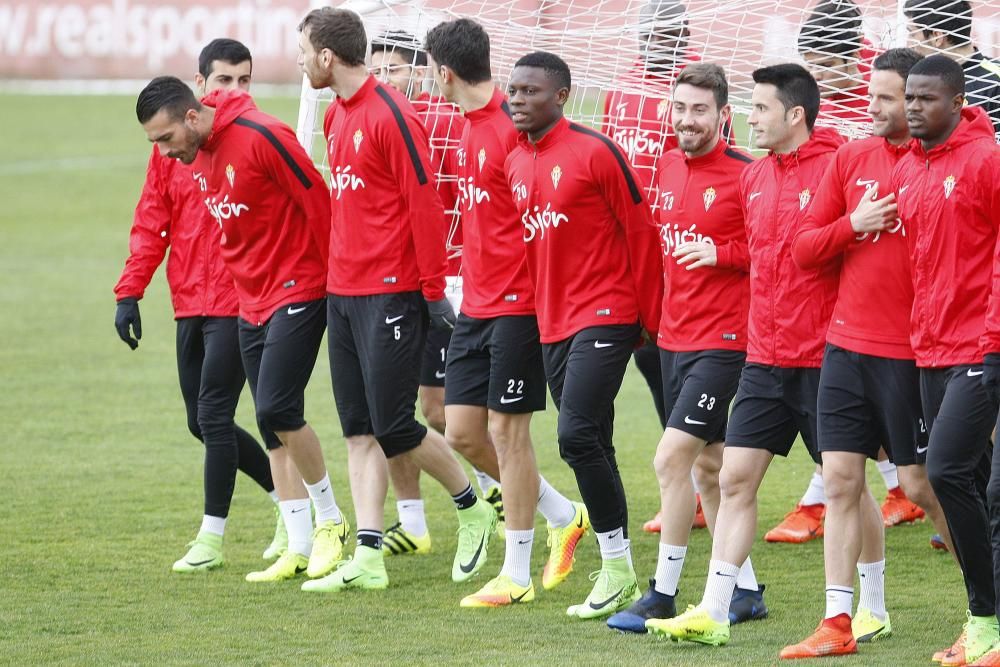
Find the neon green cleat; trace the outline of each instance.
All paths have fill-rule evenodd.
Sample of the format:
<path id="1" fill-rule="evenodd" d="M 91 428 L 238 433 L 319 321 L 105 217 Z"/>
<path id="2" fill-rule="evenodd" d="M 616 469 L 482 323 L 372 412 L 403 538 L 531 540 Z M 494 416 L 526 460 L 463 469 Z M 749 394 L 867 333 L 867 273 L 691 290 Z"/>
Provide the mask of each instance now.
<path id="1" fill-rule="evenodd" d="M 998 621 L 996 616 L 988 616 L 984 617 L 974 616 L 967 610 L 968 621 L 966 630 L 965 649 L 965 662 L 971 665 L 991 649 L 998 636 Z"/>
<path id="2" fill-rule="evenodd" d="M 287 531 L 279 509 L 275 505 L 276 525 L 274 535 L 270 544 L 265 550 L 262 555 L 263 560 L 272 561 L 276 559 L 287 549 L 288 541 Z"/>
<path id="3" fill-rule="evenodd" d="M 479 500 L 470 508 L 458 511 L 459 524 L 458 533 L 458 546 L 453 563 L 452 578 L 453 582 L 463 582 L 472 578 L 486 563 L 489 542 L 496 530 L 498 517 L 492 506 L 486 502 Z"/>
<path id="4" fill-rule="evenodd" d="M 576 513 L 572 522 L 563 528 L 548 527 L 548 533 L 547 544 L 550 548 L 550 554 L 543 571 L 542 583 L 544 590 L 551 590 L 565 580 L 572 570 L 575 560 L 575 551 L 579 542 L 590 529 L 589 515 L 585 506 L 581 503 L 573 503 L 576 508 Z"/>
<path id="5" fill-rule="evenodd" d="M 306 573 L 311 578 L 323 577 L 331 572 L 343 558 L 343 549 L 350 531 L 350 527 L 346 518 L 342 515 L 341 520 L 338 524 L 331 520 L 323 522 L 316 527 L 313 533 L 313 546 Z"/>
<path id="6" fill-rule="evenodd" d="M 721 622 L 715 620 L 705 611 L 699 607 L 691 605 L 685 612 L 673 618 L 667 619 L 648 619 L 645 625 L 648 631 L 654 635 L 665 636 L 673 641 L 687 641 L 716 646 L 725 645 L 730 639 L 730 625 L 728 620 Z"/>
<path id="7" fill-rule="evenodd" d="M 490 608 L 530 602 L 535 599 L 533 583 L 529 581 L 528 587 L 517 585 L 509 576 L 500 575 L 489 581 L 482 589 L 466 597 L 460 601 L 460 606 L 464 608 Z"/>
<path id="8" fill-rule="evenodd" d="M 398 522 L 387 529 L 383 537 L 382 553 L 386 556 L 408 554 L 415 554 L 420 555 L 430 553 L 431 549 L 431 539 L 428 531 L 422 536 L 417 536 L 407 531 Z"/>
<path id="9" fill-rule="evenodd" d="M 304 555 L 292 552 L 286 550 L 273 564 L 263 571 L 252 572 L 246 575 L 246 581 L 253 583 L 271 583 L 291 579 L 307 570 L 308 558 Z"/>
<path id="10" fill-rule="evenodd" d="M 224 566 L 224 560 L 222 552 L 223 536 L 202 530 L 197 536 L 196 539 L 188 544 L 189 550 L 184 557 L 173 564 L 172 571 L 179 573 L 205 572 Z"/>
<path id="11" fill-rule="evenodd" d="M 870 642 L 879 640 L 890 636 L 892 632 L 891 622 L 888 613 L 884 621 L 877 618 L 870 610 L 859 607 L 851 622 L 852 634 L 857 642 Z"/>
<path id="12" fill-rule="evenodd" d="M 500 486 L 493 486 L 485 496 L 484 498 L 493 508 L 497 515 L 498 519 L 496 530 L 496 535 L 502 539 L 505 537 L 505 518 L 502 495 L 502 490 Z"/>
<path id="13" fill-rule="evenodd" d="M 567 608 L 567 615 L 585 619 L 599 618 L 608 616 L 627 607 L 633 602 L 639 599 L 641 595 L 638 589 L 636 576 L 628 558 L 624 557 L 604 560 L 600 571 L 591 574 L 591 580 L 596 580 L 593 588 L 584 603 Z"/>
<path id="14" fill-rule="evenodd" d="M 354 558 L 338 563 L 334 571 L 322 578 L 303 582 L 302 591 L 330 593 L 338 592 L 351 588 L 367 590 L 379 590 L 387 588 L 388 582 L 382 551 L 359 545 L 355 551 Z"/>

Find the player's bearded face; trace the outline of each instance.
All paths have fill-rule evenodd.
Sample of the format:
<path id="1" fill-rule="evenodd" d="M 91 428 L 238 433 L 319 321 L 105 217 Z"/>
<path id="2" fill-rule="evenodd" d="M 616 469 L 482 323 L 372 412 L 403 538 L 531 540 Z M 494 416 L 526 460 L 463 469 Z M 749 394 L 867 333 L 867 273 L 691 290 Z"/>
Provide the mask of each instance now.
<path id="1" fill-rule="evenodd" d="M 672 125 L 680 147 L 684 152 L 695 155 L 699 155 L 710 150 L 718 143 L 720 132 L 721 116 L 712 90 L 681 83 L 675 88 L 671 112 Z"/>
<path id="2" fill-rule="evenodd" d="M 873 133 L 877 136 L 893 139 L 904 139 L 909 133 L 906 119 L 904 103 L 904 81 L 897 72 L 889 70 L 877 70 L 872 72 L 869 83 L 869 100 L 868 112 L 871 116 L 873 121 Z"/>
<path id="3" fill-rule="evenodd" d="M 143 125 L 149 139 L 155 143 L 161 155 L 168 158 L 177 159 L 186 164 L 193 163 L 203 140 L 193 125 L 193 118 L 197 118 L 197 112 L 191 109 L 185 117 L 178 118 L 172 117 L 167 110 L 161 110 Z"/>
<path id="4" fill-rule="evenodd" d="M 316 50 L 309 37 L 311 28 L 307 27 L 298 34 L 299 52 L 297 64 L 309 80 L 311 86 L 315 89 L 327 88 L 331 83 L 329 73 L 322 67 L 319 61 L 320 55 Z"/>
<path id="5" fill-rule="evenodd" d="M 906 120 L 912 137 L 925 140 L 934 140 L 942 138 L 946 134 L 954 116 L 962 106 L 961 96 L 951 95 L 945 83 L 940 77 L 926 75 L 912 74 L 906 79 L 905 98 Z"/>
<path id="6" fill-rule="evenodd" d="M 566 88 L 561 88 L 547 72 L 541 68 L 521 66 L 514 69 L 511 75 L 508 91 L 511 116 L 516 129 L 530 134 L 540 132 L 554 125 L 562 116 L 562 108 L 570 91 Z"/>

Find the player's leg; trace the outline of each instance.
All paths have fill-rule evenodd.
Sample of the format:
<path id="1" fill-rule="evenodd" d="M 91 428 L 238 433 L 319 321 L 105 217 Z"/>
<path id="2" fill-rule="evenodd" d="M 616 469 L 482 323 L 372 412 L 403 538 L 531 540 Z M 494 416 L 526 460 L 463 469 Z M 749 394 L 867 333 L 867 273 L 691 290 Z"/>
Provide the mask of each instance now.
<path id="1" fill-rule="evenodd" d="M 925 510 L 911 497 L 907 493 L 902 484 L 898 465 L 890 459 L 884 448 L 879 451 L 876 467 L 886 486 L 887 491 L 885 499 L 880 508 L 884 524 L 889 527 L 921 520 L 926 516 Z M 924 475 L 925 489 L 930 492 L 929 483 Z M 919 483 L 919 479 L 910 481 Z"/>
<path id="2" fill-rule="evenodd" d="M 663 382 L 661 372 L 661 366 L 659 350 L 654 342 L 647 342 L 633 352 L 634 363 L 647 385 L 652 396 L 655 409 L 662 428 L 666 428 L 666 419 L 669 413 L 665 411 L 663 401 Z M 658 509 L 657 513 L 643 524 L 643 531 L 654 533 L 659 532 L 661 516 Z"/>

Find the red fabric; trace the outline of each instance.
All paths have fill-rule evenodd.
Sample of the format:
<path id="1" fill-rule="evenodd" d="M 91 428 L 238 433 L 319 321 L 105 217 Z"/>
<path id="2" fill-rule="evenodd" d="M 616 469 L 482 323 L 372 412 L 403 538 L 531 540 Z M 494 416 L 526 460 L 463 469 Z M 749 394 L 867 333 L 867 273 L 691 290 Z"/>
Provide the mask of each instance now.
<path id="1" fill-rule="evenodd" d="M 983 353 L 1000 350 L 1000 328 L 997 316 L 998 287 L 995 278 L 997 228 L 1000 223 L 1000 148 L 995 144 L 992 124 L 982 108 L 969 106 L 962 109 L 962 120 L 947 141 L 926 152 L 917 140 L 913 141 L 910 153 L 900 160 L 892 176 L 892 188 L 897 194 L 899 216 L 907 232 L 914 289 L 914 299 L 911 320 L 911 342 L 918 367 L 941 367 L 981 363 Z"/>
<path id="2" fill-rule="evenodd" d="M 881 137 L 870 137 L 845 144 L 839 148 L 823 178 L 792 246 L 793 260 L 804 270 L 819 268 L 830 262 L 841 263 L 838 294 L 827 338 L 829 342 L 842 348 L 863 354 L 896 359 L 914 359 L 909 337 L 913 293 L 905 228 L 899 224 L 882 233 L 858 235 L 852 229 L 850 217 L 863 196 L 872 194 L 870 188 L 876 188 L 878 199 L 890 194 L 891 175 L 896 163 L 909 151 L 909 145 L 894 146 Z"/>
<path id="3" fill-rule="evenodd" d="M 535 286 L 535 300 L 542 343 L 561 342 L 587 327 L 639 323 L 650 333 L 658 330 L 662 285 L 662 255 L 648 204 L 635 173 L 619 149 L 609 138 L 563 118 L 535 145 L 524 134 L 506 161 L 506 173 L 523 225 L 529 271 Z"/>
<path id="4" fill-rule="evenodd" d="M 339 98 L 328 108 L 324 123 L 332 182 L 331 205 L 332 215 L 328 291 L 340 295 L 368 295 L 421 290 L 427 300 L 435 301 L 444 298 L 445 275 L 447 270 L 445 215 L 431 169 L 427 133 L 414 108 L 398 91 L 370 77 L 349 100 Z"/>
<path id="5" fill-rule="evenodd" d="M 412 103 L 427 131 L 429 139 L 429 160 L 436 177 L 435 184 L 445 212 L 444 222 L 446 233 L 450 231 L 451 223 L 459 220 L 456 205 L 458 197 L 456 154 L 466 123 L 458 108 L 441 97 L 432 97 L 428 92 L 424 92 Z M 448 275 L 458 275 L 462 263 L 460 255 L 449 259 Z M 452 245 L 461 246 L 463 242 L 462 227 L 459 223 L 451 240 Z"/>
<path id="6" fill-rule="evenodd" d="M 673 351 L 684 351 L 717 349 L 745 351 L 749 294 L 749 260 L 746 231 L 738 185 L 741 173 L 754 159 L 720 141 L 711 154 L 689 159 L 679 149 L 668 152 L 661 159 L 655 183 L 660 194 L 660 205 L 655 215 L 660 228 L 664 257 L 664 290 L 658 340 L 659 347 Z M 689 270 L 671 255 L 678 244 L 690 241 L 706 241 L 716 245 L 717 265 Z"/>
<path id="7" fill-rule="evenodd" d="M 292 129 L 277 119 L 258 110 L 251 97 L 243 91 L 219 91 L 208 94 L 201 102 L 216 109 L 211 135 L 202 148 L 207 182 L 209 210 L 221 226 L 221 255 L 233 276 L 240 303 L 240 316 L 251 323 L 264 324 L 281 305 L 322 298 L 325 294 L 326 262 L 325 243 L 329 235 L 329 197 L 323 179 L 297 140 Z M 264 129 L 266 133 L 252 127 L 248 123 Z"/>
<path id="8" fill-rule="evenodd" d="M 748 325 L 748 362 L 784 367 L 820 367 L 822 359 L 826 332 L 836 297 L 839 265 L 829 264 L 819 269 L 801 270 L 790 257 L 792 242 L 803 220 L 825 170 L 834 157 L 834 151 L 846 140 L 829 128 L 816 128 L 808 141 L 792 153 L 781 155 L 771 154 L 749 165 L 743 172 L 740 185 L 746 220 L 751 268 L 750 275 L 751 297 Z"/>
<path id="9" fill-rule="evenodd" d="M 202 316 L 217 317 L 232 317 L 237 315 L 238 303 L 232 277 L 223 262 L 218 248 L 221 236 L 220 228 L 204 204 L 206 182 L 197 162 L 193 167 L 163 156 L 154 147 L 148 163 L 145 182 L 136 208 L 129 241 L 129 254 L 124 269 L 114 289 L 117 301 L 130 296 L 141 300 L 155 272 L 169 250 L 166 272 L 175 318 Z"/>
<path id="10" fill-rule="evenodd" d="M 865 124 L 865 129 L 870 130 L 871 117 L 867 110 L 869 103 L 867 77 L 865 83 L 839 94 L 822 100 L 819 112 L 819 120 L 837 120 L 860 124 Z"/>
<path id="11" fill-rule="evenodd" d="M 504 95 L 497 89 L 487 107 L 466 114 L 467 122 L 458 154 L 459 188 L 464 231 L 462 312 L 471 317 L 484 319 L 507 315 L 534 314 L 534 291 L 528 271 L 520 214 L 513 200 L 504 170 L 505 159 L 517 144 L 518 135 L 505 107 Z"/>

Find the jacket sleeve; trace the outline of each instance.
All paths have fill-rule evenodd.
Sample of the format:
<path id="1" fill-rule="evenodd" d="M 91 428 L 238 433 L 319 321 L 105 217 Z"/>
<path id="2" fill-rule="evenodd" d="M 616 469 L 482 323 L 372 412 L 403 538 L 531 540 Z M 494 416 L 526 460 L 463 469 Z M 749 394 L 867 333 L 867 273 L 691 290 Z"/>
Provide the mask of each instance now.
<path id="1" fill-rule="evenodd" d="M 998 234 L 997 241 L 994 249 L 991 288 L 986 315 L 985 332 L 980 342 L 980 346 L 985 354 L 1000 353 L 1000 234 Z M 993 159 L 981 170 L 992 175 L 981 180 L 984 185 L 984 192 L 989 203 L 989 213 L 994 231 L 1000 232 L 1000 188 L 996 187 L 996 179 L 1000 178 L 1000 151 L 993 151 Z"/>
<path id="2" fill-rule="evenodd" d="M 614 146 L 613 154 L 604 159 L 598 156 L 592 159 L 592 169 L 605 199 L 624 230 L 638 303 L 640 319 L 643 328 L 655 338 L 659 327 L 664 281 L 663 253 L 658 230 L 653 220 L 651 210 L 638 177 L 618 148 Z"/>
<path id="3" fill-rule="evenodd" d="M 129 254 L 123 271 L 114 289 L 116 300 L 130 297 L 141 299 L 157 268 L 162 263 L 170 244 L 172 206 L 166 186 L 167 180 L 164 170 L 172 166 L 154 148 L 148 163 L 146 177 L 134 215 L 129 241 Z"/>
<path id="4" fill-rule="evenodd" d="M 398 193 L 408 214 L 422 291 L 426 300 L 434 302 L 443 298 L 447 265 L 445 215 L 441 200 L 435 188 L 434 175 L 430 167 L 428 138 L 425 129 L 414 112 L 391 104 L 387 107 L 395 117 L 379 125 L 381 132 L 380 140 L 382 150 L 398 188 Z"/>
<path id="5" fill-rule="evenodd" d="M 847 165 L 843 164 L 843 152 L 838 152 L 827 168 L 817 189 L 816 196 L 813 200 L 792 245 L 792 256 L 798 267 L 805 270 L 816 268 L 840 255 L 856 241 L 857 234 L 853 230 L 844 194 L 842 174 Z M 888 187 L 882 196 L 889 193 Z"/>
<path id="6" fill-rule="evenodd" d="M 282 149 L 272 145 L 261 135 L 256 135 L 260 161 L 269 176 L 287 194 L 306 216 L 306 220 L 324 263 L 328 263 L 331 223 L 330 194 L 325 181 L 296 137 L 291 128 L 283 124 L 274 124 L 269 127 Z"/>

